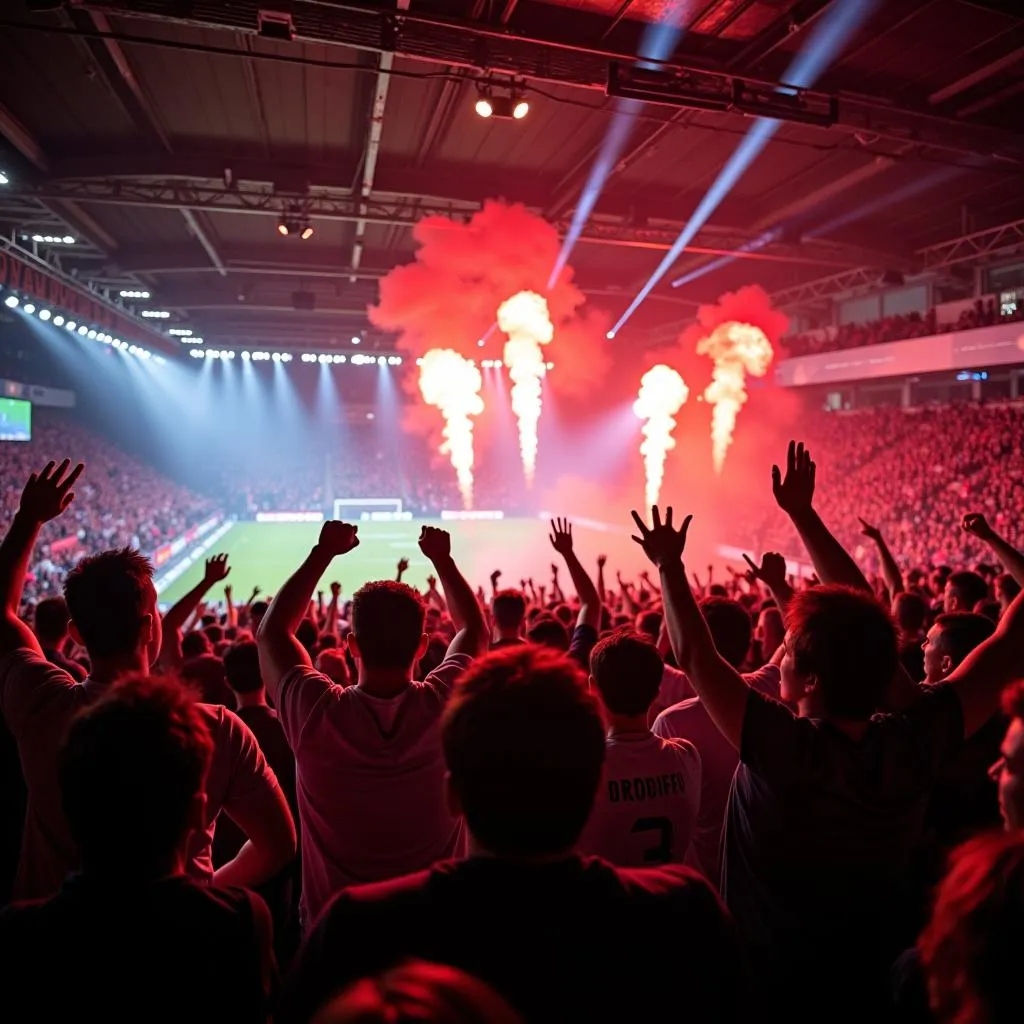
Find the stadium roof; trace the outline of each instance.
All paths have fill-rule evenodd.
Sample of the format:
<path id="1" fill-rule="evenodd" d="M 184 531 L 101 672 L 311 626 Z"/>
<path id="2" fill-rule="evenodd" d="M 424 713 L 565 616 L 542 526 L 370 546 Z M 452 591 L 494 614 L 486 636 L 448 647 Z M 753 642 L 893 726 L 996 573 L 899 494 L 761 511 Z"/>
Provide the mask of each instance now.
<path id="1" fill-rule="evenodd" d="M 613 314 L 619 313 L 657 264 L 753 120 L 779 94 L 771 90 L 830 5 L 827 0 L 396 0 L 386 3 L 268 0 L 117 0 L 67 3 L 15 0 L 0 15 L 0 165 L 11 181 L 0 189 L 0 230 L 101 289 L 151 291 L 151 302 L 217 345 L 283 344 L 328 347 L 363 329 L 379 275 L 412 256 L 411 224 L 428 211 L 465 215 L 490 196 L 523 202 L 565 228 L 617 103 L 607 92 L 610 65 L 629 70 L 646 23 L 682 8 L 686 30 L 659 85 L 661 102 L 648 102 L 571 259 L 582 287 Z M 794 301 L 879 279 L 882 272 L 958 268 L 1024 248 L 1024 120 L 1024 11 L 1019 2 L 885 0 L 811 91 L 794 98 L 768 148 L 730 192 L 643 309 L 641 327 L 675 324 L 727 288 L 756 281 Z M 480 79 L 524 86 L 531 110 L 524 120 L 481 119 L 473 112 Z M 734 261 L 675 290 L 668 283 L 710 256 L 737 255 Z M 281 237 L 276 225 L 288 213 L 312 220 L 312 238 Z M 75 245 L 24 242 L 34 234 L 75 237 Z M 313 309 L 296 309 L 294 292 L 313 293 Z M 786 229 L 752 249 L 767 227 Z"/>

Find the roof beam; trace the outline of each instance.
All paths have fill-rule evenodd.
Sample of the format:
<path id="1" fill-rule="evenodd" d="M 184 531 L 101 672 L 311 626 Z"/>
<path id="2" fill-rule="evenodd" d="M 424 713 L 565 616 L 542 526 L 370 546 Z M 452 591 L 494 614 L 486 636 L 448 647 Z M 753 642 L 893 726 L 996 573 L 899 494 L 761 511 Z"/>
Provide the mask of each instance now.
<path id="1" fill-rule="evenodd" d="M 225 265 L 212 240 L 211 235 L 200 223 L 198 216 L 188 209 L 182 209 L 182 214 L 189 230 L 198 241 L 205 251 L 214 267 L 222 276 L 226 276 L 227 272 Z"/>
<path id="2" fill-rule="evenodd" d="M 921 260 L 925 269 L 934 270 L 993 255 L 1024 248 L 1024 218 L 972 233 L 919 249 L 916 254 Z"/>
<path id="3" fill-rule="evenodd" d="M 995 75 L 1002 70 L 1015 64 L 1024 59 L 1024 45 L 996 59 L 929 95 L 928 102 L 933 105 L 939 105 Z"/>
<path id="4" fill-rule="evenodd" d="M 5 106 L 0 105 L 0 133 L 31 165 L 44 174 L 48 172 L 48 162 L 41 145 L 35 138 Z"/>

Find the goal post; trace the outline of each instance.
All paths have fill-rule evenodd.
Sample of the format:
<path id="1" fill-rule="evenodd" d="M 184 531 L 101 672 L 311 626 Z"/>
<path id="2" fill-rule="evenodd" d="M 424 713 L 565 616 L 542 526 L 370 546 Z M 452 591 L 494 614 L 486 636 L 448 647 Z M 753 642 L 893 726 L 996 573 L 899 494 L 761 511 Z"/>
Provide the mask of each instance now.
<path id="1" fill-rule="evenodd" d="M 333 508 L 333 515 L 335 520 L 360 521 L 391 521 L 409 519 L 412 514 L 405 511 L 402 498 L 335 498 Z"/>

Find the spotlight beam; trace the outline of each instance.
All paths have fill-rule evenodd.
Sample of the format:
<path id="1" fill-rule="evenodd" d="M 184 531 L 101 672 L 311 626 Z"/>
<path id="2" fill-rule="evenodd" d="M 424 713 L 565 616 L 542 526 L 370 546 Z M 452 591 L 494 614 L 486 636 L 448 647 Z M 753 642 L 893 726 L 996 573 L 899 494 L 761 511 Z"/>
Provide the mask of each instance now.
<path id="1" fill-rule="evenodd" d="M 648 280 L 611 330 L 612 335 L 617 333 L 646 299 L 718 207 L 765 148 L 783 122 L 775 118 L 759 117 L 738 146 L 704 196 L 680 234 Z M 815 25 L 804 46 L 793 60 L 784 76 L 785 85 L 795 88 L 808 88 L 814 83 L 876 6 L 878 0 L 837 0 Z"/>

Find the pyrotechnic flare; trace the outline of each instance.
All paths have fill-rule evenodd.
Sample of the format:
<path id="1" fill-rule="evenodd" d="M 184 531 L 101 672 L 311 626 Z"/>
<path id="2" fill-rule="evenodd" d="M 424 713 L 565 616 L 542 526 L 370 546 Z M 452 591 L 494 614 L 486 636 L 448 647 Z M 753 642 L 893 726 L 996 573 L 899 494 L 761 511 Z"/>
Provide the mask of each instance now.
<path id="1" fill-rule="evenodd" d="M 473 417 L 480 414 L 484 407 L 480 394 L 482 379 L 480 372 L 472 362 L 450 349 L 433 349 L 424 354 L 420 367 L 419 386 L 425 402 L 438 408 L 445 420 L 443 435 L 445 439 L 439 449 L 442 454 L 448 454 L 455 469 L 465 508 L 472 508 L 474 474 Z"/>
<path id="2" fill-rule="evenodd" d="M 713 381 L 704 391 L 704 399 L 713 404 L 711 436 L 713 460 L 716 472 L 721 473 L 727 452 L 731 444 L 738 413 L 747 400 L 745 384 L 746 375 L 764 376 L 773 357 L 773 348 L 763 330 L 750 324 L 733 321 L 728 321 L 717 326 L 712 333 L 698 342 L 697 353 L 710 356 L 714 363 Z"/>
<path id="3" fill-rule="evenodd" d="M 664 472 L 664 466 L 667 453 L 677 445 L 672 433 L 676 423 L 674 416 L 688 399 L 689 390 L 680 374 L 664 364 L 657 364 L 642 376 L 638 398 L 633 405 L 633 409 L 638 418 L 646 420 L 642 428 L 644 439 L 639 448 L 644 461 L 646 480 L 646 506 L 657 505 Z"/>
<path id="4" fill-rule="evenodd" d="M 527 485 L 532 486 L 535 472 L 538 443 L 538 425 L 542 407 L 541 381 L 546 371 L 546 363 L 542 346 L 552 342 L 553 330 L 545 297 L 530 291 L 521 291 L 502 303 L 497 312 L 498 327 L 509 337 L 504 347 L 503 360 L 512 381 L 511 396 L 512 407 L 518 421 L 521 453 Z"/>

